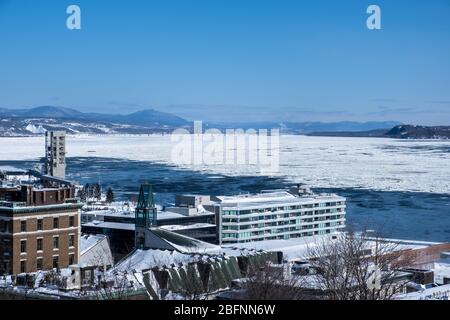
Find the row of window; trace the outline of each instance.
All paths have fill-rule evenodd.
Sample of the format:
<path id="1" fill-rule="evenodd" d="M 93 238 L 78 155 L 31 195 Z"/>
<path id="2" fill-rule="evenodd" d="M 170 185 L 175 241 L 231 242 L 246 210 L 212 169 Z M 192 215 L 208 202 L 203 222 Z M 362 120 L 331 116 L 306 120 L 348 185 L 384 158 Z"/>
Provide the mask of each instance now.
<path id="1" fill-rule="evenodd" d="M 273 214 L 275 212 L 264 212 L 267 214 L 262 214 L 257 217 L 252 219 L 263 219 L 272 218 L 270 219 L 279 218 L 286 218 L 293 217 L 310 216 L 327 214 L 340 213 L 345 211 L 341 208 L 336 208 L 332 209 L 328 209 L 312 211 L 303 211 L 287 213 L 279 214 Z M 242 216 L 250 214 L 248 213 L 243 213 L 246 211 L 224 211 L 222 216 Z M 272 213 L 270 216 L 266 213 Z"/>
<path id="2" fill-rule="evenodd" d="M 320 224 L 304 226 L 291 227 L 283 228 L 254 231 L 250 231 L 249 229 L 240 229 L 239 231 L 230 229 L 223 229 L 225 235 L 225 231 L 226 232 L 235 231 L 229 234 L 239 235 L 240 238 L 252 237 L 259 236 L 267 234 L 274 234 L 281 233 L 294 232 L 304 230 L 323 229 L 327 228 L 338 227 L 344 223 L 328 223 L 326 224 Z M 256 229 L 251 229 L 254 230 Z"/>
<path id="3" fill-rule="evenodd" d="M 37 258 L 36 261 L 36 270 L 40 271 L 44 269 L 43 260 L 43 258 Z M 21 260 L 20 263 L 20 273 L 26 273 L 27 271 L 27 261 L 25 260 Z M 59 256 L 53 256 L 52 264 L 52 268 L 56 269 L 59 268 Z M 72 254 L 69 254 L 68 259 L 69 265 L 73 265 L 75 262 L 75 254 L 70 253 Z"/>
<path id="4" fill-rule="evenodd" d="M 271 212 L 281 211 L 298 210 L 302 209 L 321 208 L 330 207 L 341 206 L 345 205 L 345 202 L 326 202 L 328 203 L 322 202 L 324 203 L 319 203 L 303 205 L 288 206 L 278 207 L 270 207 L 258 209 L 244 210 L 238 210 L 240 211 L 232 210 L 224 210 L 222 215 L 237 215 L 241 214 L 242 215 L 258 213 Z"/>
<path id="5" fill-rule="evenodd" d="M 43 219 L 37 219 L 37 231 L 42 231 L 44 230 L 43 223 Z M 20 231 L 23 232 L 27 232 L 28 228 L 27 227 L 27 222 L 28 221 L 25 220 L 21 221 L 21 226 Z M 53 218 L 53 229 L 58 229 L 60 224 L 59 218 L 58 217 L 54 217 L 56 218 Z M 75 217 L 73 216 L 69 216 L 69 227 L 74 227 L 75 225 Z"/>
<path id="6" fill-rule="evenodd" d="M 223 240 L 226 242 L 233 242 L 244 243 L 256 241 L 275 240 L 279 240 L 283 239 L 286 240 L 290 239 L 308 237 L 318 235 L 330 234 L 334 231 L 332 230 L 329 229 L 325 230 L 320 230 L 311 232 L 307 232 L 301 233 L 275 236 L 271 235 L 265 235 L 260 238 L 256 239 L 242 238 L 235 234 L 229 234 L 225 236 L 224 236 Z"/>
<path id="7" fill-rule="evenodd" d="M 301 219 L 291 220 L 277 221 L 277 218 L 269 217 L 263 218 L 259 217 L 253 218 L 223 218 L 222 220 L 224 224 L 229 223 L 241 223 L 258 222 L 262 222 L 267 225 L 268 224 L 275 223 L 282 224 L 280 223 L 289 224 L 296 224 L 309 223 L 319 221 L 330 221 L 343 219 L 345 215 L 334 215 L 332 216 L 328 216 L 319 218 L 315 218 Z M 289 217 L 283 218 L 278 219 L 287 219 L 291 217 Z M 265 221 L 275 221 L 273 222 L 263 222 Z"/>
<path id="8" fill-rule="evenodd" d="M 43 251 L 43 239 L 39 237 L 36 241 L 36 250 L 39 251 Z M 20 245 L 21 254 L 22 253 L 27 253 L 27 240 L 21 240 Z M 59 237 L 60 236 L 56 236 L 54 237 L 53 238 L 53 249 L 59 249 L 60 244 Z M 69 235 L 68 242 L 68 246 L 70 247 L 74 247 L 75 245 L 75 235 Z"/>

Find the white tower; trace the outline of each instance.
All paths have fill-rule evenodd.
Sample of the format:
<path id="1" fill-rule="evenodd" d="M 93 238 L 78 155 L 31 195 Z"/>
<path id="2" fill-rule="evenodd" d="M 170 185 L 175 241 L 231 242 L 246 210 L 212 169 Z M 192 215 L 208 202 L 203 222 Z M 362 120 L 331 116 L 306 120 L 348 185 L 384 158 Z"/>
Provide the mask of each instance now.
<path id="1" fill-rule="evenodd" d="M 48 175 L 63 179 L 65 179 L 65 170 L 66 166 L 65 159 L 66 154 L 65 143 L 65 137 L 66 133 L 63 131 L 47 131 L 45 138 L 45 173 Z"/>

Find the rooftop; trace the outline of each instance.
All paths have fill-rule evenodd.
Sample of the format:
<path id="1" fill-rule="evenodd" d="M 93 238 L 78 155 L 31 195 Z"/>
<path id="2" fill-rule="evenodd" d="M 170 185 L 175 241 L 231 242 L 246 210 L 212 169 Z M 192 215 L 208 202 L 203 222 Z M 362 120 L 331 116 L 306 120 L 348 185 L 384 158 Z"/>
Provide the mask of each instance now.
<path id="1" fill-rule="evenodd" d="M 84 211 L 81 213 L 91 215 L 113 216 L 117 216 L 128 217 L 132 220 L 135 216 L 135 213 L 133 209 L 131 210 L 125 209 L 127 210 L 113 209 L 109 208 L 105 210 L 100 210 Z M 168 211 L 162 211 L 158 210 L 158 214 L 157 218 L 158 220 L 179 219 L 188 218 L 194 216 L 211 215 L 215 214 L 211 212 L 199 212 L 195 214 L 191 214 L 189 217 L 185 215 L 179 213 Z"/>
<path id="2" fill-rule="evenodd" d="M 216 228 L 216 225 L 207 223 L 194 223 L 196 224 L 184 225 L 169 225 L 161 226 L 160 228 L 171 231 L 186 230 L 194 229 L 209 228 Z"/>
<path id="3" fill-rule="evenodd" d="M 80 255 L 82 255 L 87 251 L 93 247 L 101 241 L 105 239 L 107 237 L 104 235 L 82 235 L 80 238 Z"/>
<path id="4" fill-rule="evenodd" d="M 224 196 L 217 197 L 223 206 L 229 207 L 233 206 L 240 207 L 250 207 L 284 205 L 289 204 L 294 205 L 298 205 L 314 203 L 320 200 L 327 201 L 325 200 L 334 201 L 345 201 L 345 198 L 334 194 L 309 194 L 306 196 L 296 196 L 286 191 L 278 191 L 280 192 L 263 193 L 252 195 Z"/>
<path id="5" fill-rule="evenodd" d="M 332 243 L 337 237 L 343 234 L 341 233 L 322 235 L 309 237 L 305 237 L 287 240 L 269 240 L 245 243 L 237 243 L 228 245 L 224 245 L 224 248 L 229 248 L 250 249 L 268 251 L 278 251 L 283 252 L 284 259 L 288 261 L 301 260 L 307 258 L 308 250 L 314 246 L 320 245 L 326 242 Z M 414 243 L 404 240 L 399 240 L 383 239 L 383 241 L 395 243 L 395 250 L 420 249 L 433 245 L 429 243 Z M 368 241 L 368 245 L 376 245 L 375 241 Z"/>
<path id="6" fill-rule="evenodd" d="M 83 227 L 90 227 L 102 229 L 108 229 L 123 230 L 134 231 L 135 229 L 135 224 L 133 223 L 124 223 L 110 222 L 96 221 L 92 221 L 94 222 L 90 222 L 83 224 Z"/>

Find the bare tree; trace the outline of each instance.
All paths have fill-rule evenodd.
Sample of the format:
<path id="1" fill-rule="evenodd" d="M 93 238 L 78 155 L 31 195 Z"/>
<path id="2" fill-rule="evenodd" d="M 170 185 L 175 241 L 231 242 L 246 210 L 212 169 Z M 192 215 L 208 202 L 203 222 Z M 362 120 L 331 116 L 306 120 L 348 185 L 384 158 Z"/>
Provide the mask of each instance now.
<path id="1" fill-rule="evenodd" d="M 365 232 L 359 233 L 350 232 L 336 236 L 334 240 L 323 239 L 308 246 L 305 259 L 309 260 L 310 268 L 316 272 L 309 276 L 309 286 L 323 293 L 324 298 L 335 300 L 389 300 L 395 295 L 403 291 L 404 287 L 409 281 L 400 270 L 411 265 L 411 257 L 407 251 L 401 251 L 396 243 L 384 241 L 381 237 L 368 237 Z"/>
<path id="2" fill-rule="evenodd" d="M 259 267 L 255 266 L 249 269 L 248 278 L 244 279 L 243 289 L 245 290 L 245 298 L 249 300 L 303 300 L 309 297 L 302 285 L 302 277 L 294 275 L 292 275 L 290 269 L 287 264 L 283 265 L 274 265 L 270 263 L 266 263 L 264 267 Z"/>
<path id="3" fill-rule="evenodd" d="M 96 298 L 103 300 L 129 300 L 130 285 L 130 281 L 128 278 L 128 273 L 124 272 L 120 272 L 113 275 L 109 277 L 103 277 L 99 282 L 99 289 L 97 292 Z"/>

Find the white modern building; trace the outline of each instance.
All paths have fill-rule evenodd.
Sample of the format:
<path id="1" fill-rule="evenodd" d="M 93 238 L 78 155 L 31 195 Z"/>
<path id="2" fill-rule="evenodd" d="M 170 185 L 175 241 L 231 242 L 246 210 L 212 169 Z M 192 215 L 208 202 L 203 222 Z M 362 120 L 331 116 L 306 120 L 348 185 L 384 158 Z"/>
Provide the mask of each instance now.
<path id="1" fill-rule="evenodd" d="M 267 192 L 255 195 L 246 195 L 215 197 L 220 209 L 218 217 L 218 231 L 221 244 L 240 243 L 269 240 L 290 239 L 319 235 L 332 234 L 345 228 L 346 198 L 333 194 L 313 194 L 307 189 L 299 188 L 294 191 L 279 191 Z"/>

